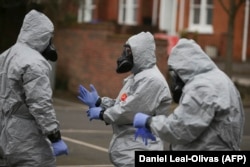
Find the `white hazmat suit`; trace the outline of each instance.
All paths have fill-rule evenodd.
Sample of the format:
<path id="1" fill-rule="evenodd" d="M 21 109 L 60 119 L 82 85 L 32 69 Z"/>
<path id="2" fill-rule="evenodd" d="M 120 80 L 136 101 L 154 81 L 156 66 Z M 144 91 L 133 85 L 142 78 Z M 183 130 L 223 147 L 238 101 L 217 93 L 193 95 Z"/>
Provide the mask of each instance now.
<path id="1" fill-rule="evenodd" d="M 116 100 L 105 97 L 103 97 L 101 106 L 105 107 L 106 109 L 103 115 L 104 122 L 111 124 L 113 128 L 113 136 L 109 148 L 110 158 L 113 164 L 118 167 L 134 167 L 134 151 L 151 150 L 163 150 L 164 148 L 163 143 L 158 136 L 155 141 L 150 141 L 146 147 L 140 139 L 135 140 L 135 129 L 133 126 L 133 118 L 136 113 L 140 111 L 150 115 L 166 115 L 172 99 L 168 85 L 164 77 L 159 70 L 156 64 L 155 47 L 155 42 L 151 33 L 147 32 L 142 32 L 129 38 L 126 44 L 128 44 L 131 48 L 134 64 L 132 70 L 132 74 L 125 79 L 123 86 Z"/>
<path id="2" fill-rule="evenodd" d="M 48 45 L 53 34 L 54 28 L 52 22 L 43 14 L 32 9 L 25 17 L 16 43 L 9 49 L 0 55 L 0 105 L 1 127 L 0 144 L 10 166 L 19 166 L 25 167 L 29 166 L 36 167 L 50 167 L 55 166 L 55 159 L 50 141 L 48 140 L 47 135 L 56 131 L 59 129 L 59 123 L 56 118 L 55 112 L 52 105 L 52 92 L 50 84 L 49 75 L 51 67 L 47 60 L 40 54 Z"/>
<path id="3" fill-rule="evenodd" d="M 232 82 L 214 63 L 193 40 L 181 39 L 173 49 L 168 61 L 169 69 L 170 69 L 176 72 L 185 84 L 182 95 L 180 99 L 179 104 L 172 114 L 168 117 L 160 116 L 152 117 L 150 125 L 152 132 L 160 136 L 160 138 L 171 143 L 172 150 L 239 150 L 243 133 L 244 119 L 244 112 L 240 94 Z"/>

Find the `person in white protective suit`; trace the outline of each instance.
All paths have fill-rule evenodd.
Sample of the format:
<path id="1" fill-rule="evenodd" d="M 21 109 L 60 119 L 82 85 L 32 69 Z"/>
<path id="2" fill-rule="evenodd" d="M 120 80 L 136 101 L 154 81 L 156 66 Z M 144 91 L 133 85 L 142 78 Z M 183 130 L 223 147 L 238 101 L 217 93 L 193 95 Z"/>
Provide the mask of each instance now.
<path id="1" fill-rule="evenodd" d="M 168 117 L 164 116 L 150 116 L 139 112 L 134 119 L 134 127 L 139 128 L 148 127 L 148 130 L 157 135 L 162 139 L 171 143 L 171 150 L 240 150 L 240 146 L 243 133 L 244 119 L 244 111 L 240 95 L 234 84 L 226 74 L 218 68 L 215 64 L 203 51 L 199 45 L 192 40 L 181 39 L 173 49 L 168 60 L 169 72 L 173 79 L 173 89 L 170 88 L 173 93 L 173 99 L 179 103 L 175 110 Z"/>
<path id="2" fill-rule="evenodd" d="M 52 44 L 52 39 L 54 27 L 51 21 L 42 13 L 32 9 L 25 17 L 16 43 L 0 55 L 0 127 L 0 146 L 7 161 L 7 165 L 11 167 L 52 167 L 56 166 L 56 160 L 55 156 L 67 154 L 67 145 L 61 140 L 59 125 L 52 103 L 52 91 L 49 78 L 49 74 L 51 67 L 47 60 L 57 61 L 57 54 Z"/>
<path id="3" fill-rule="evenodd" d="M 135 129 L 133 126 L 133 116 L 139 111 L 143 111 L 147 114 L 152 115 L 166 115 L 171 102 L 172 101 L 170 89 L 164 77 L 159 70 L 156 64 L 155 47 L 155 43 L 154 38 L 150 32 L 142 32 L 129 38 L 124 46 L 123 54 L 118 58 L 117 65 L 117 73 L 123 73 L 131 71 L 133 73 L 124 80 L 124 85 L 116 99 L 112 99 L 107 97 L 99 98 L 99 97 L 93 85 L 90 85 L 92 91 L 90 92 L 80 84 L 80 90 L 79 99 L 85 104 L 89 106 L 87 113 L 90 120 L 95 119 L 99 119 L 105 121 L 106 124 L 111 124 L 113 128 L 113 135 L 109 149 L 110 159 L 113 164 L 118 167 L 130 167 L 134 166 L 134 151 L 151 150 L 164 150 L 164 143 L 158 137 L 148 136 L 152 141 L 148 142 L 144 140 L 146 146 L 140 141 L 136 141 L 134 135 Z M 145 135 L 149 134 L 146 128 L 141 130 Z"/>

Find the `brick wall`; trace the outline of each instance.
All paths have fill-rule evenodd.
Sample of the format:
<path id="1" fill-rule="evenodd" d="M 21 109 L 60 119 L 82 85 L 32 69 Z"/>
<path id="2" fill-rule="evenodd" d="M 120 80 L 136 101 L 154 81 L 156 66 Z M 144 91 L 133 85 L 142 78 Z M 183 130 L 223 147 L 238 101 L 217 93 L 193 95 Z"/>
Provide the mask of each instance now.
<path id="1" fill-rule="evenodd" d="M 213 16 L 213 34 L 195 34 L 199 36 L 197 36 L 197 41 L 202 48 L 205 49 L 205 46 L 209 45 L 214 46 L 218 49 L 218 55 L 219 57 L 224 59 L 226 57 L 227 47 L 226 48 L 227 40 L 227 32 L 228 16 L 218 1 L 213 1 L 214 5 Z M 238 62 L 241 60 L 242 50 L 242 43 L 244 20 L 245 4 L 239 8 L 235 20 L 234 38 L 233 49 L 234 49 L 233 54 L 233 61 Z M 189 27 L 189 18 L 190 0 L 185 1 L 184 29 Z M 250 47 L 247 47 L 247 57 L 249 60 L 250 54 Z M 248 36 L 250 36 L 250 25 L 248 31 Z M 191 32 L 191 37 L 193 37 Z M 249 39 L 248 41 L 248 46 L 249 44 Z M 178 24 L 178 19 L 177 22 Z"/>
<path id="2" fill-rule="evenodd" d="M 128 35 L 122 34 L 114 34 L 115 27 L 107 24 L 97 25 L 86 24 L 78 27 L 66 28 L 56 30 L 56 33 L 54 41 L 59 54 L 59 58 L 56 65 L 56 88 L 66 88 L 72 93 L 76 94 L 80 83 L 87 87 L 89 87 L 90 82 L 94 84 L 100 96 L 107 96 L 115 98 L 122 86 L 123 79 L 130 74 L 116 74 L 116 61 L 123 49 L 123 45 L 132 34 Z M 167 66 L 167 57 L 166 52 L 167 42 L 156 40 L 157 48 L 156 46 L 157 63 L 162 73 L 166 76 Z"/>

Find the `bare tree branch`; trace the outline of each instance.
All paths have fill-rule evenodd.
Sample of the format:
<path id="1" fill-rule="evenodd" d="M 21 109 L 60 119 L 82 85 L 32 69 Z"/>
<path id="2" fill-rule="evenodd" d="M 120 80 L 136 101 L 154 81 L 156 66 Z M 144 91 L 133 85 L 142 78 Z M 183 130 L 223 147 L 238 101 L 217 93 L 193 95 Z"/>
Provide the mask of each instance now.
<path id="1" fill-rule="evenodd" d="M 234 24 L 236 16 L 236 14 L 241 5 L 246 1 L 244 0 L 218 0 L 218 1 L 222 7 L 226 12 L 228 16 L 228 23 L 227 38 L 226 47 L 228 48 L 226 52 L 225 70 L 226 74 L 231 78 L 233 73 L 232 62 L 233 53 L 234 35 Z"/>
<path id="2" fill-rule="evenodd" d="M 236 5 L 236 12 L 240 6 L 244 3 L 245 3 L 246 0 L 239 0 L 237 4 Z"/>
<path id="3" fill-rule="evenodd" d="M 221 5 L 225 12 L 229 15 L 230 13 L 229 9 L 227 9 L 223 1 L 222 0 L 218 0 L 218 1 Z"/>

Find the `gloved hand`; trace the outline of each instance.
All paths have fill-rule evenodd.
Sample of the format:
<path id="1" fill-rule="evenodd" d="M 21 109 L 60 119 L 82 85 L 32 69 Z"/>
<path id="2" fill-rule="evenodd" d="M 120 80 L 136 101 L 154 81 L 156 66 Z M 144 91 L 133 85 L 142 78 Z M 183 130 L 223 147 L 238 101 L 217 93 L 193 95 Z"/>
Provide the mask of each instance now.
<path id="1" fill-rule="evenodd" d="M 100 115 L 102 110 L 104 110 L 100 107 L 92 107 L 94 108 L 90 108 L 87 112 L 87 115 L 91 122 L 92 119 L 101 119 Z"/>
<path id="2" fill-rule="evenodd" d="M 52 143 L 53 151 L 54 149 L 54 156 L 58 156 L 63 155 L 63 154 L 68 155 L 68 150 L 67 146 L 64 141 L 60 139 L 61 140 L 59 140 L 56 142 Z"/>
<path id="3" fill-rule="evenodd" d="M 98 94 L 95 88 L 91 83 L 90 85 L 91 92 L 90 90 L 90 92 L 85 88 L 81 85 L 79 87 L 79 94 L 78 98 L 85 104 L 89 106 L 90 108 L 95 107 L 96 103 L 99 98 Z"/>
<path id="4" fill-rule="evenodd" d="M 144 128 L 138 128 L 135 133 L 135 141 L 139 135 L 140 136 L 141 136 L 144 143 L 146 146 L 148 143 L 148 139 L 151 139 L 152 141 L 156 141 L 156 138 L 148 129 Z"/>
<path id="5" fill-rule="evenodd" d="M 149 118 L 149 115 L 142 113 L 137 113 L 134 117 L 133 126 L 136 128 L 145 128 L 146 126 L 147 119 Z"/>

